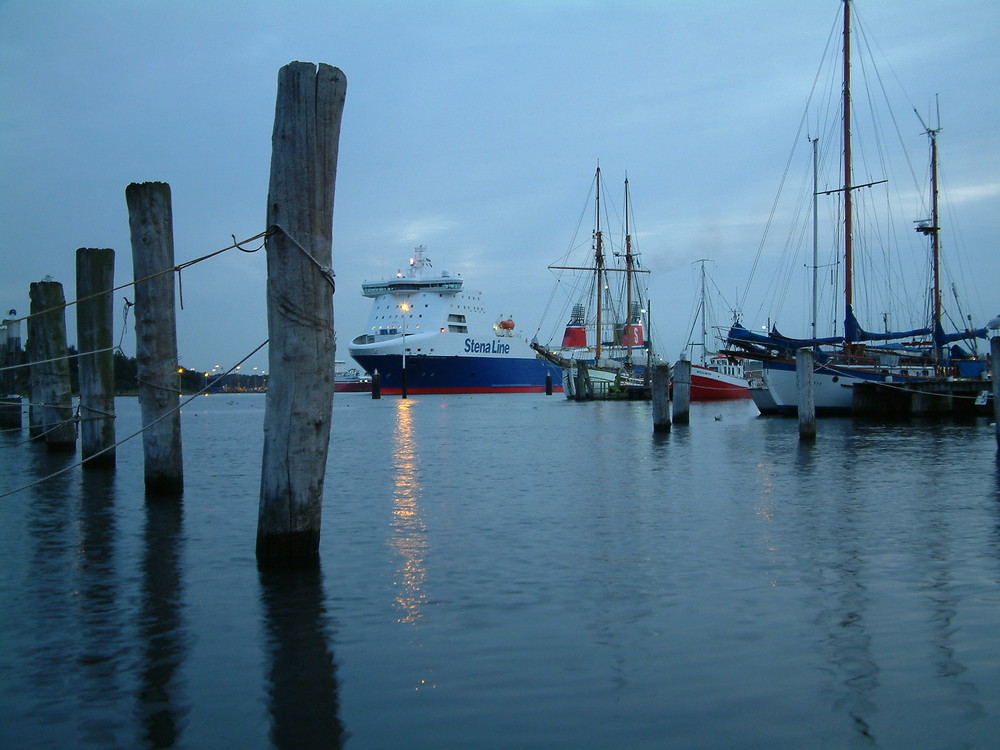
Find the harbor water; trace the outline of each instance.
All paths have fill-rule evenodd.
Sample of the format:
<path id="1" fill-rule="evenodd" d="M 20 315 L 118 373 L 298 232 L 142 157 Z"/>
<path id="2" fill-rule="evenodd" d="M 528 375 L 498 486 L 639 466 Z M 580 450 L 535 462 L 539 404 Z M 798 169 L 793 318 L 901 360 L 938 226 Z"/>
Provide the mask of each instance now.
<path id="1" fill-rule="evenodd" d="M 27 431 L 0 434 L 0 494 L 0 517 L 0 748 L 684 748 L 996 748 L 1000 733 L 1000 472 L 990 421 L 867 423 L 843 417 L 820 420 L 816 444 L 799 444 L 796 420 L 759 417 L 750 401 L 692 405 L 691 424 L 654 436 L 649 402 L 574 402 L 542 395 L 468 395 L 373 399 L 361 393 L 336 395 L 318 571 L 261 574 L 254 561 L 264 396 L 215 394 L 186 404 L 182 414 L 185 490 L 182 503 L 144 500 L 141 438 L 122 443 L 115 472 L 69 470 L 32 485 L 79 460 L 27 442 Z M 117 399 L 119 440 L 139 430 L 136 400 Z"/>

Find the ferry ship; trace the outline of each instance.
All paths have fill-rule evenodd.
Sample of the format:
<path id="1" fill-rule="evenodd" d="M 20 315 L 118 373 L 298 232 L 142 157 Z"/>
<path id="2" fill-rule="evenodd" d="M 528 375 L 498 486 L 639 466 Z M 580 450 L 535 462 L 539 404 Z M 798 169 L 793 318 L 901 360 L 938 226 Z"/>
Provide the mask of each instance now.
<path id="1" fill-rule="evenodd" d="M 513 393 L 562 391 L 561 372 L 558 367 L 538 357 L 527 342 L 517 333 L 512 316 L 489 317 L 483 306 L 480 292 L 466 289 L 462 278 L 443 270 L 435 273 L 423 245 L 416 248 L 406 273 L 399 272 L 393 279 L 363 282 L 362 294 L 373 300 L 367 331 L 353 339 L 349 346 L 349 354 L 371 375 L 378 374 L 382 394 L 400 394 L 405 387 L 407 394 L 470 393 Z"/>

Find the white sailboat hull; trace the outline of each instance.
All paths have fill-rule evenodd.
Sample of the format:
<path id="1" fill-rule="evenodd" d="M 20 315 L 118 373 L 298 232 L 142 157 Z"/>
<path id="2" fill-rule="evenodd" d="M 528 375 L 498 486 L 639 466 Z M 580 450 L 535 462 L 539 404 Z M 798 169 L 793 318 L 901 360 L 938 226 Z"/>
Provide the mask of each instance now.
<path id="1" fill-rule="evenodd" d="M 814 401 L 816 410 L 830 412 L 850 412 L 853 404 L 853 385 L 866 379 L 859 376 L 851 376 L 840 370 L 815 370 L 813 374 Z M 793 412 L 797 411 L 798 401 L 798 386 L 795 362 L 786 363 L 764 363 L 763 372 L 765 383 L 778 410 Z"/>

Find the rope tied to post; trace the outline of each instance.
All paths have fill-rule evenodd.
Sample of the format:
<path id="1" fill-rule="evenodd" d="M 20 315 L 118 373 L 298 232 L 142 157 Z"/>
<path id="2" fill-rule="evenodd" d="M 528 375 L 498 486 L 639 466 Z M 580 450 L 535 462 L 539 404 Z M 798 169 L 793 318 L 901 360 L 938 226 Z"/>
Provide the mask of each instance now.
<path id="1" fill-rule="evenodd" d="M 113 287 L 107 290 L 66 302 L 60 305 L 8 320 L 7 323 L 18 323 L 56 311 L 62 310 L 85 301 L 98 298 L 107 293 L 113 293 L 136 285 L 141 282 L 150 280 L 169 273 L 177 273 L 180 277 L 180 272 L 188 267 L 210 259 L 233 249 L 238 249 L 245 253 L 252 254 L 264 247 L 264 243 L 254 249 L 246 249 L 243 244 L 260 239 L 266 242 L 267 237 L 273 234 L 273 228 L 238 242 L 232 234 L 234 240 L 232 245 L 211 252 L 202 256 L 173 266 Z M 135 304 L 124 297 L 126 305 L 126 316 L 128 308 Z"/>
<path id="2" fill-rule="evenodd" d="M 324 277 L 331 287 L 331 291 L 335 293 L 335 274 L 331 267 L 322 265 L 311 253 L 279 224 L 274 224 L 269 229 L 265 238 L 265 243 L 274 230 L 278 230 L 297 248 L 304 254 L 306 258 L 312 262 Z"/>

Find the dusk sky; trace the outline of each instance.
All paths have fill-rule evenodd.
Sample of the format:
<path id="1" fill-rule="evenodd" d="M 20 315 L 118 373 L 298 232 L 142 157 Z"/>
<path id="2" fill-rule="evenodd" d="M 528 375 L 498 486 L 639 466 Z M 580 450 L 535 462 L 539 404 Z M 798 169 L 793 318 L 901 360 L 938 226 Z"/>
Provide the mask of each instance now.
<path id="1" fill-rule="evenodd" d="M 572 243 L 597 163 L 614 192 L 628 173 L 636 225 L 632 228 L 649 277 L 654 329 L 665 358 L 676 360 L 686 340 L 698 289 L 696 259 L 710 258 L 709 272 L 726 299 L 713 303 L 725 326 L 728 307 L 739 307 L 749 328 L 775 321 L 787 335 L 806 335 L 805 268 L 796 260 L 782 309 L 770 308 L 790 217 L 778 208 L 762 241 L 793 144 L 799 143 L 786 181 L 798 183 L 809 166 L 807 134 L 798 128 L 825 49 L 837 36 L 841 0 L 705 0 L 362 1 L 306 2 L 0 0 L 0 220 L 4 229 L 0 305 L 27 313 L 29 284 L 51 275 L 74 300 L 76 248 L 114 248 L 117 285 L 132 279 L 125 187 L 131 182 L 164 181 L 172 187 L 176 262 L 189 261 L 264 230 L 277 73 L 294 60 L 329 63 L 344 71 L 348 84 L 341 136 L 334 222 L 335 320 L 339 358 L 347 359 L 347 343 L 365 329 L 370 301 L 361 296 L 360 284 L 403 269 L 415 245 L 425 245 L 435 267 L 460 273 L 469 287 L 482 290 L 488 310 L 515 318 L 518 332 L 547 338 L 563 321 L 541 321 L 554 279 L 547 269 Z M 996 240 L 1000 201 L 1000 4 L 992 0 L 860 0 L 852 5 L 865 44 L 885 63 L 881 82 L 898 102 L 895 127 L 910 146 L 913 172 L 926 174 L 926 138 L 914 107 L 928 124 L 936 123 L 935 96 L 939 96 L 943 247 L 959 280 L 961 311 L 980 326 L 1000 312 L 1000 256 Z M 233 366 L 266 339 L 265 255 L 232 252 L 184 271 L 178 325 L 180 365 L 198 370 Z M 115 294 L 115 338 L 130 357 L 135 355 L 134 316 L 122 331 L 121 302 L 135 295 L 127 289 Z M 243 367 L 267 370 L 266 348 Z M 909 235 L 919 209 L 898 218 Z"/>

